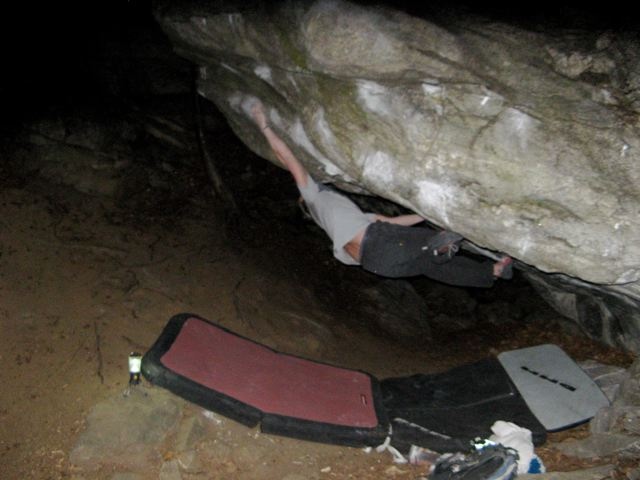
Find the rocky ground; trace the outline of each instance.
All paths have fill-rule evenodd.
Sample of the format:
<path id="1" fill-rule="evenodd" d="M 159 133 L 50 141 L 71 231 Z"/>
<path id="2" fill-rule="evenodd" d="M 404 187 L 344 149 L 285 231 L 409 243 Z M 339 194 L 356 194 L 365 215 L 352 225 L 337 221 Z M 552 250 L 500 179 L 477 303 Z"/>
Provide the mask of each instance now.
<path id="1" fill-rule="evenodd" d="M 390 283 L 354 268 L 342 267 L 331 256 L 323 234 L 300 214 L 293 185 L 285 173 L 248 152 L 213 114 L 207 117 L 210 150 L 240 208 L 231 216 L 214 196 L 193 135 L 193 126 L 185 113 L 188 100 L 174 100 L 121 112 L 102 108 L 60 111 L 34 119 L 3 136 L 0 172 L 0 384 L 0 469 L 2 479 L 206 479 L 423 478 L 425 468 L 394 464 L 390 455 L 264 435 L 194 406 L 145 382 L 129 397 L 122 396 L 128 382 L 127 354 L 148 350 L 172 314 L 193 311 L 236 332 L 286 352 L 369 372 L 380 378 L 422 372 L 436 372 L 512 349 L 553 341 L 578 361 L 590 359 L 627 369 L 635 358 L 561 329 L 560 320 L 519 275 L 487 291 L 455 289 L 422 280 Z M 611 478 L 632 479 L 637 463 L 624 454 L 582 459 L 565 454 L 556 446 L 590 435 L 587 425 L 552 435 L 539 452 L 549 471 L 573 471 L 602 466 Z"/>

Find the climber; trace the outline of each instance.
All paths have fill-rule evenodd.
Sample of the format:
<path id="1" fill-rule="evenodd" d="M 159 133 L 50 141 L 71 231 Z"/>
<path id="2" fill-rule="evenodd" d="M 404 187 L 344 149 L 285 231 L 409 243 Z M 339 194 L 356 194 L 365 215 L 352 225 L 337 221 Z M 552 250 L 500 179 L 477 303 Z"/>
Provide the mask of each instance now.
<path id="1" fill-rule="evenodd" d="M 457 254 L 462 236 L 448 231 L 438 232 L 425 226 L 416 226 L 425 220 L 416 213 L 392 217 L 362 212 L 359 207 L 346 196 L 327 186 L 316 183 L 283 140 L 275 133 L 268 123 L 264 107 L 260 101 L 256 100 L 247 108 L 277 158 L 291 174 L 312 217 L 325 231 L 332 240 L 334 257 L 348 265 L 360 265 L 366 270 L 385 277 L 397 278 L 424 275 L 432 279 L 453 285 L 475 287 L 491 287 L 496 278 L 510 279 L 512 275 L 512 259 L 506 255 L 496 262 L 480 261 Z"/>

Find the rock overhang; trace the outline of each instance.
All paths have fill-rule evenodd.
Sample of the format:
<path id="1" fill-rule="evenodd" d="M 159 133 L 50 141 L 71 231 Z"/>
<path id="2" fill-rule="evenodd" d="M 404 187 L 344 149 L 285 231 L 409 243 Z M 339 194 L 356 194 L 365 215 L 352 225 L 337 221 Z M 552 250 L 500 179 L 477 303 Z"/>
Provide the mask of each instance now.
<path id="1" fill-rule="evenodd" d="M 198 91 L 217 105 L 239 137 L 260 156 L 275 160 L 248 115 L 247 104 L 258 98 L 266 105 L 271 123 L 315 176 L 351 191 L 384 197 L 424 216 L 439 226 L 459 232 L 481 248 L 505 252 L 544 273 L 559 273 L 585 286 L 615 285 L 615 293 L 640 299 L 640 126 L 638 115 L 640 64 L 634 54 L 640 47 L 626 36 L 613 33 L 575 32 L 566 35 L 535 32 L 509 25 L 473 18 L 441 24 L 385 7 L 368 7 L 340 0 L 321 0 L 313 2 L 252 3 L 220 10 L 189 6 L 156 8 L 156 17 L 180 54 L 199 65 Z"/>

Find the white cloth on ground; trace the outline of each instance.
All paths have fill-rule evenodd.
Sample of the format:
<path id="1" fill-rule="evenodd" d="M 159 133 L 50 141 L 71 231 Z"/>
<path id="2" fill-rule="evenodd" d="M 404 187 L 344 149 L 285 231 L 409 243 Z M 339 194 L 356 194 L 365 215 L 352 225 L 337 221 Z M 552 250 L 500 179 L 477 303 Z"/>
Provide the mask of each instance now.
<path id="1" fill-rule="evenodd" d="M 534 452 L 534 448 L 532 440 L 532 432 L 513 423 L 499 420 L 495 422 L 490 429 L 495 433 L 489 437 L 490 441 L 497 443 L 509 448 L 516 450 L 519 456 L 518 465 L 518 474 L 529 473 L 533 459 L 543 468 L 540 460 Z"/>

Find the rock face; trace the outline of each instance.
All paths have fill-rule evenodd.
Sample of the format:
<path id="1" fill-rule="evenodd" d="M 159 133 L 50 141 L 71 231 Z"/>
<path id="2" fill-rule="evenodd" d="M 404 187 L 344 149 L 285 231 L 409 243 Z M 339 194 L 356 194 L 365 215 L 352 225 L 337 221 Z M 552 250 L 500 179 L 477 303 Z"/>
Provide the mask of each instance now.
<path id="1" fill-rule="evenodd" d="M 233 129 L 255 153 L 274 159 L 248 115 L 248 104 L 257 97 L 267 106 L 270 122 L 315 176 L 352 191 L 383 197 L 421 214 L 438 225 L 459 232 L 476 245 L 495 251 L 503 251 L 535 269 L 542 283 L 557 276 L 588 293 L 593 283 L 605 299 L 610 291 L 637 312 L 640 293 L 640 45 L 636 33 L 538 32 L 478 18 L 436 20 L 411 16 L 401 11 L 332 0 L 263 5 L 257 2 L 232 7 L 221 1 L 217 10 L 196 5 L 157 8 L 156 17 L 180 54 L 200 66 L 199 91 L 224 113 Z M 640 319 L 617 318 L 625 324 L 623 339 L 605 340 L 640 352 Z M 601 315 L 615 315 L 617 308 L 603 308 Z"/>

